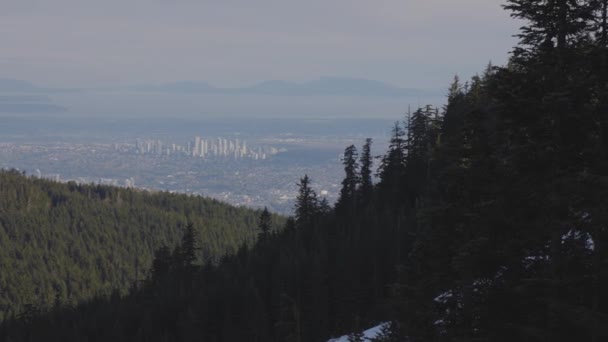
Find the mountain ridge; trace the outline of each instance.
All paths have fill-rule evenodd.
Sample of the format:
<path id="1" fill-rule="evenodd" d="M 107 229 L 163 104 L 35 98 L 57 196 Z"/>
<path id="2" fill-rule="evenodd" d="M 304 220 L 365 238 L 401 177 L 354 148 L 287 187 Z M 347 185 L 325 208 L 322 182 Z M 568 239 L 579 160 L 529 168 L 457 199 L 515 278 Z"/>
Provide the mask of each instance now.
<path id="1" fill-rule="evenodd" d="M 187 80 L 155 84 L 145 84 L 125 86 L 66 88 L 42 87 L 28 81 L 4 78 L 0 78 L 0 93 L 49 93 L 83 91 L 112 91 L 116 90 L 140 92 L 198 93 L 203 94 L 252 95 L 287 96 L 351 96 L 374 97 L 402 97 L 439 94 L 434 90 L 401 87 L 385 82 L 376 80 L 352 77 L 323 76 L 318 78 L 302 82 L 295 82 L 283 80 L 266 80 L 246 86 L 234 87 L 218 87 L 204 81 Z"/>

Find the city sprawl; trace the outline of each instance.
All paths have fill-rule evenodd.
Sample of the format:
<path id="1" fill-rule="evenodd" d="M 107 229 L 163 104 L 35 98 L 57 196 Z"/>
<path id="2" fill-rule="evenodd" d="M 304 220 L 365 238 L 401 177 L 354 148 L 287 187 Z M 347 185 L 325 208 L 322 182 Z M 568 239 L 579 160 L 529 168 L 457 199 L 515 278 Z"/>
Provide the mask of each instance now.
<path id="1" fill-rule="evenodd" d="M 154 191 L 166 191 L 211 197 L 231 204 L 253 207 L 267 206 L 274 211 L 291 214 L 297 190 L 296 181 L 306 174 L 313 180 L 312 186 L 317 193 L 332 203 L 337 199 L 343 174 L 341 154 L 350 143 L 360 146 L 367 136 L 374 137 L 376 151 L 382 150 L 385 129 L 378 124 L 359 122 L 330 135 L 327 130 L 332 121 L 306 121 L 296 122 L 288 120 L 267 122 L 242 120 L 235 122 L 148 122 L 146 126 L 136 122 L 88 122 L 74 121 L 74 126 L 56 125 L 53 119 L 42 119 L 37 134 L 29 133 L 27 140 L 19 124 L 23 119 L 6 120 L 7 125 L 0 128 L 0 168 L 16 168 L 32 176 L 67 182 L 123 186 Z M 260 130 L 260 124 L 267 129 L 261 133 L 254 133 L 252 129 Z"/>

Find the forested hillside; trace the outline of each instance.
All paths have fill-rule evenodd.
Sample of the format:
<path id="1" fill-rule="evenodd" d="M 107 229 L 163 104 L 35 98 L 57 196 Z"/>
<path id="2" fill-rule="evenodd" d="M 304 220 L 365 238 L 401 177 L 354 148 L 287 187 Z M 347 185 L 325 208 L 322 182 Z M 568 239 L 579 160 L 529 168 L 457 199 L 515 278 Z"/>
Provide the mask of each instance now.
<path id="1" fill-rule="evenodd" d="M 27 305 L 46 308 L 62 303 L 74 304 L 81 300 L 90 299 L 97 295 L 108 294 L 113 290 L 126 290 L 138 280 L 144 279 L 152 262 L 154 251 L 163 246 L 174 247 L 180 240 L 184 229 L 189 223 L 195 228 L 200 247 L 196 256 L 201 260 L 217 262 L 224 254 L 233 252 L 244 243 L 252 244 L 255 240 L 258 211 L 237 208 L 206 198 L 164 193 L 151 193 L 135 190 L 103 186 L 64 184 L 25 176 L 17 171 L 0 171 L 0 319 L 8 315 L 21 313 Z"/>
<path id="2" fill-rule="evenodd" d="M 608 341 L 608 154 L 608 0 L 508 0 L 506 8 L 527 23 L 520 32 L 520 41 L 506 66 L 488 66 L 482 74 L 465 83 L 456 78 L 449 89 L 446 108 L 421 107 L 393 126 L 390 148 L 375 166 L 369 140 L 363 142 L 360 155 L 356 146 L 346 148 L 343 161 L 345 173 L 340 199 L 333 209 L 315 195 L 306 176 L 301 179 L 293 218 L 277 234 L 267 230 L 268 214 L 260 215 L 258 242 L 222 259 L 218 264 L 196 262 L 196 245 L 205 246 L 187 229 L 177 250 L 158 249 L 149 275 L 128 295 L 102 298 L 77 306 L 58 306 L 52 311 L 34 311 L 5 321 L 0 327 L 0 339 L 11 341 L 43 341 L 47 339 L 70 341 L 327 341 L 329 337 L 350 334 L 350 341 L 362 341 L 361 329 L 385 321 L 379 341 Z M 380 180 L 372 185 L 372 173 L 377 172 Z"/>

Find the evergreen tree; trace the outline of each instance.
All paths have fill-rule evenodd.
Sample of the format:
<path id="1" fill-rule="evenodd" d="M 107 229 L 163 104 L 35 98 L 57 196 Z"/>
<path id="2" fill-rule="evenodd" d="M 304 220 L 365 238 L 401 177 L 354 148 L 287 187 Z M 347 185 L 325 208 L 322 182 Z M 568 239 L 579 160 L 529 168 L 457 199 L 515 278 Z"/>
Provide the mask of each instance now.
<path id="1" fill-rule="evenodd" d="M 155 252 L 151 272 L 152 279 L 160 279 L 165 278 L 168 274 L 172 264 L 171 253 L 168 247 L 164 246 Z"/>
<path id="2" fill-rule="evenodd" d="M 608 0 L 595 0 L 595 25 L 594 29 L 595 35 L 595 39 L 601 49 L 605 50 L 608 46 Z"/>
<path id="3" fill-rule="evenodd" d="M 344 167 L 345 175 L 340 193 L 340 197 L 336 206 L 338 210 L 352 210 L 357 201 L 356 196 L 358 186 L 360 182 L 359 165 L 357 160 L 358 156 L 355 145 L 351 145 L 344 150 L 344 157 L 342 161 Z"/>
<path id="4" fill-rule="evenodd" d="M 382 192 L 389 193 L 386 199 L 394 203 L 398 202 L 398 198 L 403 191 L 403 182 L 405 174 L 406 148 L 406 144 L 405 133 L 398 121 L 396 122 L 392 129 L 388 152 L 382 159 L 378 169 L 378 173 L 380 180 L 378 185 Z"/>
<path id="5" fill-rule="evenodd" d="M 196 252 L 198 249 L 196 240 L 195 231 L 192 223 L 188 223 L 185 229 L 184 229 L 181 243 L 179 246 L 179 250 L 178 257 L 181 263 L 184 267 L 189 268 L 193 266 L 197 258 Z"/>
<path id="6" fill-rule="evenodd" d="M 463 87 L 461 83 L 460 84 L 460 79 L 458 75 L 455 75 L 452 82 L 448 88 L 447 103 L 445 110 L 449 110 L 449 106 L 454 105 L 454 103 L 464 96 Z"/>
<path id="7" fill-rule="evenodd" d="M 306 226 L 312 223 L 318 211 L 318 199 L 315 192 L 310 185 L 310 179 L 306 174 L 298 184 L 298 193 L 295 204 L 295 222 L 298 227 Z"/>
<path id="8" fill-rule="evenodd" d="M 407 139 L 408 153 L 406 157 L 406 195 L 410 200 L 410 204 L 414 205 L 421 200 L 421 197 L 429 191 L 431 172 L 431 163 L 434 151 L 438 143 L 440 133 L 441 121 L 437 110 L 429 105 L 415 111 L 409 120 L 409 125 L 407 135 Z"/>
<path id="9" fill-rule="evenodd" d="M 373 188 L 372 176 L 373 158 L 371 152 L 372 138 L 367 138 L 363 147 L 362 153 L 360 157 L 360 161 L 361 169 L 360 173 L 361 181 L 361 199 L 364 201 L 369 201 L 371 197 Z"/>
<path id="10" fill-rule="evenodd" d="M 533 50 L 540 51 L 547 51 L 554 48 L 561 50 L 579 43 L 587 38 L 591 29 L 591 22 L 594 12 L 597 7 L 597 1 L 593 0 L 508 0 L 504 7 L 511 12 L 512 17 L 525 20 L 527 22 L 521 29 L 519 35 L 521 47 L 514 52 L 523 51 L 522 47 L 529 47 Z"/>
<path id="11" fill-rule="evenodd" d="M 332 208 L 328 201 L 326 197 L 324 197 L 320 200 L 322 201 L 319 201 L 318 210 L 321 215 L 328 215 L 332 212 Z"/>
<path id="12" fill-rule="evenodd" d="M 259 239 L 264 240 L 268 239 L 271 229 L 271 216 L 266 206 L 264 208 L 260 215 L 258 224 L 259 232 L 258 237 L 259 235 Z"/>

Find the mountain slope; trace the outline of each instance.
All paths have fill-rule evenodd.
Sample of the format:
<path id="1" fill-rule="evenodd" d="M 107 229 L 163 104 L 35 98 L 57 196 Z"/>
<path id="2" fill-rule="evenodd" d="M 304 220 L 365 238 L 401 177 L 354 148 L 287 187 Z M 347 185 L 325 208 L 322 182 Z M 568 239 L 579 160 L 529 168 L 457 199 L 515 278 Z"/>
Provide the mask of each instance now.
<path id="1" fill-rule="evenodd" d="M 154 251 L 165 245 L 172 248 L 181 238 L 183 226 L 189 222 L 194 225 L 200 246 L 199 257 L 207 261 L 217 261 L 223 254 L 234 252 L 243 242 L 252 243 L 257 234 L 257 211 L 230 206 L 211 199 L 164 193 L 153 194 L 141 191 L 102 186 L 65 184 L 26 177 L 15 171 L 0 171 L 0 290 L 0 317 L 9 313 L 20 313 L 26 304 L 47 307 L 58 301 L 72 303 L 117 289 L 125 289 L 136 280 L 145 278 L 144 270 L 150 267 Z"/>

